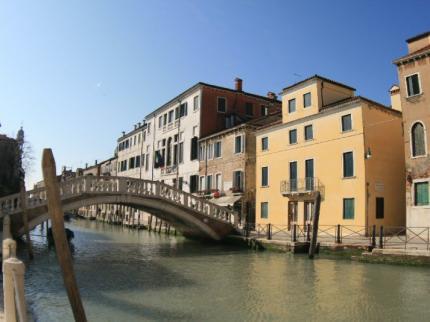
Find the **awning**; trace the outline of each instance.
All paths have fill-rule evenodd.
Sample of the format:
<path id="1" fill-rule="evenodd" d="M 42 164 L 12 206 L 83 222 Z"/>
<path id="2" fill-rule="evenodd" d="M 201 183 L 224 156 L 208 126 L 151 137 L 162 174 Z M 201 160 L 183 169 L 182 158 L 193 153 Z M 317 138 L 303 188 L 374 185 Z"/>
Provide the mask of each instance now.
<path id="1" fill-rule="evenodd" d="M 222 196 L 224 197 L 214 198 L 210 200 L 210 201 L 220 206 L 224 206 L 225 207 L 231 205 L 229 206 L 233 206 L 235 202 L 242 198 L 242 196 Z"/>

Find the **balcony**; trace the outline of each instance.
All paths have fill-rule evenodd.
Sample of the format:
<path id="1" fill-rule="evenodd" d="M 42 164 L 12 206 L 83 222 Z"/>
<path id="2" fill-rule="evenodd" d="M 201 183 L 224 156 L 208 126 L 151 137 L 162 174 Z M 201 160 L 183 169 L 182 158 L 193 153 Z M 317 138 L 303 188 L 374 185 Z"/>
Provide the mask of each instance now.
<path id="1" fill-rule="evenodd" d="M 176 174 L 177 170 L 177 166 L 175 165 L 171 165 L 173 166 L 167 166 L 163 168 L 161 168 L 161 175 L 167 175 Z"/>
<path id="2" fill-rule="evenodd" d="M 281 181 L 280 189 L 282 194 L 287 197 L 313 197 L 316 192 L 320 192 L 322 196 L 324 192 L 324 187 L 318 178 L 312 177 L 303 178 L 286 180 Z"/>

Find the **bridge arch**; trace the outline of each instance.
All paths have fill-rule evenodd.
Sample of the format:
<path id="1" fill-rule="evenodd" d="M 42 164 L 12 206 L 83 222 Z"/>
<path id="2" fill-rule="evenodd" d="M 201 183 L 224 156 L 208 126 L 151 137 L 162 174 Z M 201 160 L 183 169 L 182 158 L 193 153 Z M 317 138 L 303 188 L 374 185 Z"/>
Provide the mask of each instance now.
<path id="1" fill-rule="evenodd" d="M 237 223 L 237 213 L 229 209 L 214 204 L 204 199 L 179 190 L 160 182 L 121 177 L 107 177 L 85 176 L 60 183 L 60 192 L 64 212 L 98 204 L 108 204 L 123 205 L 142 210 L 170 223 L 187 237 L 205 238 L 219 240 L 228 234 L 234 233 Z M 46 192 L 43 188 L 26 192 L 29 217 L 29 225 L 31 229 L 49 218 L 46 199 Z M 19 214 L 22 213 L 19 201 L 19 195 L 14 195 L 0 199 L 0 206 L 3 214 L 11 213 L 12 220 L 17 228 L 17 233 L 22 235 L 23 229 Z"/>

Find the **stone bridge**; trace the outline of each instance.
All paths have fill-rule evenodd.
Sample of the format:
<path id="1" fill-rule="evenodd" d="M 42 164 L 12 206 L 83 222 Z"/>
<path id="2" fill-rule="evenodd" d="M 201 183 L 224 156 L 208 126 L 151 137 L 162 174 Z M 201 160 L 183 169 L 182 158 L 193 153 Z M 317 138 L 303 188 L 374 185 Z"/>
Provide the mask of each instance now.
<path id="1" fill-rule="evenodd" d="M 62 205 L 65 212 L 75 210 L 82 207 L 100 204 L 109 204 L 122 205 L 145 211 L 171 224 L 185 236 L 190 237 L 220 240 L 225 236 L 235 232 L 238 225 L 238 214 L 232 210 L 217 205 L 209 201 L 160 182 L 123 177 L 91 176 L 84 176 L 65 181 L 59 182 Z M 26 200 L 30 230 L 41 223 L 49 219 L 45 187 L 26 192 Z M 23 235 L 22 211 L 19 193 L 0 198 L 0 218 L 8 214 L 11 218 L 14 234 Z"/>

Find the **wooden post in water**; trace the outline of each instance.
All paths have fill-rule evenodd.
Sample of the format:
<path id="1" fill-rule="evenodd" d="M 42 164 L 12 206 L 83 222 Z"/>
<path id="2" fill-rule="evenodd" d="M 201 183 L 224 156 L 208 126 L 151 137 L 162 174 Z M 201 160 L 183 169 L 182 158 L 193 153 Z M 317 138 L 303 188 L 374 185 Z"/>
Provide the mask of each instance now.
<path id="1" fill-rule="evenodd" d="M 317 191 L 315 201 L 312 219 L 313 217 L 312 233 L 311 240 L 309 248 L 309 258 L 312 259 L 314 258 L 315 251 L 317 243 L 318 232 L 318 228 L 320 211 L 321 196 L 319 191 Z"/>
<path id="2" fill-rule="evenodd" d="M 29 254 L 29 258 L 31 261 L 34 257 L 33 253 L 32 246 L 29 229 L 28 220 L 27 202 L 26 197 L 25 183 L 24 180 L 21 181 L 20 198 L 22 213 L 23 223 L 26 237 L 28 256 Z"/>
<path id="3" fill-rule="evenodd" d="M 64 224 L 64 220 L 60 196 L 60 192 L 56 174 L 56 167 L 54 158 L 51 149 L 43 149 L 42 166 L 44 180 L 46 188 L 48 211 L 51 221 L 52 230 L 55 243 L 57 257 L 62 270 L 64 282 L 72 309 L 75 321 L 80 322 L 85 322 L 87 321 L 83 305 L 80 296 L 72 264 L 72 259 L 68 242 L 66 236 Z"/>

